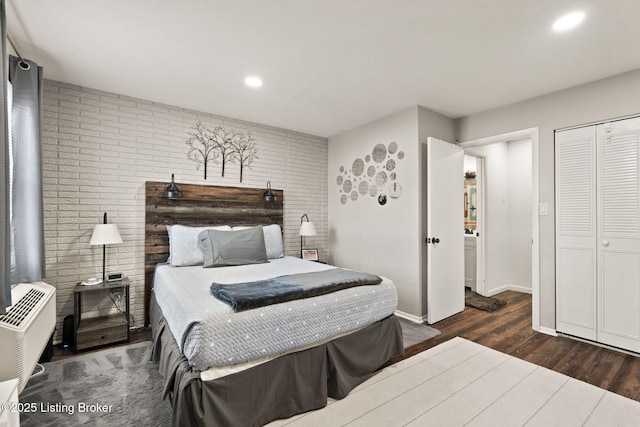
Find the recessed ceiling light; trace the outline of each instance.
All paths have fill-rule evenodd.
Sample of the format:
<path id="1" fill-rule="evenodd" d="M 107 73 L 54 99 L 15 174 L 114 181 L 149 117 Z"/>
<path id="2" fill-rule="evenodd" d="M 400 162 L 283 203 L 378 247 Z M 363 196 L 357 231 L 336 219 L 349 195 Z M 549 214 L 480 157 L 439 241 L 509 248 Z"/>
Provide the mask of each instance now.
<path id="1" fill-rule="evenodd" d="M 245 79 L 245 84 L 250 87 L 257 88 L 257 87 L 261 87 L 263 83 L 261 79 L 259 77 L 251 76 L 246 78 Z"/>
<path id="2" fill-rule="evenodd" d="M 564 31 L 573 28 L 579 24 L 584 20 L 585 14 L 582 12 L 574 12 L 565 15 L 559 18 L 555 21 L 553 25 L 553 29 L 557 31 Z"/>

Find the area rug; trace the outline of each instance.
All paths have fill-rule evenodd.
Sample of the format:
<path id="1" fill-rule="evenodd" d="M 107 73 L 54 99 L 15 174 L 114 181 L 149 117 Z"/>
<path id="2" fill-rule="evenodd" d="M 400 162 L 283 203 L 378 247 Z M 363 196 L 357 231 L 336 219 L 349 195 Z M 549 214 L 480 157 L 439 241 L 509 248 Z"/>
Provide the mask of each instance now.
<path id="1" fill-rule="evenodd" d="M 413 427 L 436 426 L 637 426 L 640 419 L 640 403 L 605 390 L 461 338 L 457 337 L 435 347 L 385 368 L 357 387 L 343 400 L 331 400 L 325 408 L 284 420 L 274 421 L 270 426 L 306 427 L 311 426 L 409 426 Z"/>
<path id="2" fill-rule="evenodd" d="M 507 304 L 506 302 L 492 297 L 486 297 L 479 294 L 469 289 L 465 289 L 465 305 L 471 307 L 479 309 L 486 311 L 491 312 Z"/>
<path id="3" fill-rule="evenodd" d="M 35 403 L 35 412 L 21 412 L 21 426 L 74 426 L 79 425 L 102 426 L 170 426 L 172 410 L 168 400 L 162 400 L 163 389 L 161 377 L 156 366 L 150 359 L 152 346 L 150 342 L 143 342 L 73 357 L 43 364 L 45 371 L 42 375 L 31 378 L 20 396 L 20 403 Z"/>
<path id="4" fill-rule="evenodd" d="M 168 400 L 162 400 L 163 387 L 162 380 L 157 367 L 150 359 L 152 346 L 151 342 L 143 342 L 73 357 L 43 364 L 45 371 L 42 375 L 31 378 L 20 396 L 20 401 L 25 404 L 34 404 L 35 411 L 21 413 L 21 426 L 66 426 L 79 425 L 102 426 L 127 426 L 132 425 L 171 426 L 171 407 Z M 399 318 L 402 328 L 405 349 L 440 334 L 436 329 Z"/>
<path id="5" fill-rule="evenodd" d="M 436 329 L 423 324 L 420 324 L 398 317 L 402 328 L 404 347 L 405 350 L 410 347 L 428 340 L 440 334 L 440 331 Z"/>

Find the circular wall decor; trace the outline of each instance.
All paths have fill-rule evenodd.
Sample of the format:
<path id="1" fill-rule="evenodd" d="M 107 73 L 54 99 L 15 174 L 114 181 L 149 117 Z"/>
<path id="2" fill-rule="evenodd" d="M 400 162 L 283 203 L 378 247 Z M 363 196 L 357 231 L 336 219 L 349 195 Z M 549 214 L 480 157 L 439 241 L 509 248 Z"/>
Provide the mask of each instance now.
<path id="1" fill-rule="evenodd" d="M 394 154 L 397 151 L 398 147 L 397 143 L 394 141 L 395 142 L 391 142 L 388 147 L 388 151 L 390 154 Z"/>
<path id="2" fill-rule="evenodd" d="M 381 163 L 385 159 L 387 154 L 387 150 L 385 146 L 382 144 L 377 144 L 374 148 L 372 152 L 372 157 L 373 161 L 377 163 Z"/>
<path id="3" fill-rule="evenodd" d="M 402 188 L 399 184 L 395 183 L 393 183 L 390 187 L 389 192 L 389 196 L 393 199 L 397 199 L 401 196 L 402 192 Z"/>
<path id="4" fill-rule="evenodd" d="M 368 193 L 369 189 L 369 185 L 367 181 L 361 181 L 359 184 L 358 189 L 359 193 L 364 196 L 365 195 Z"/>
<path id="5" fill-rule="evenodd" d="M 355 160 L 354 161 L 352 167 L 352 173 L 356 176 L 361 176 L 364 171 L 365 164 L 363 160 L 359 158 Z"/>
<path id="6" fill-rule="evenodd" d="M 391 141 L 387 143 L 379 143 L 374 146 L 370 154 L 356 158 L 352 161 L 350 169 L 340 166 L 340 175 L 335 178 L 338 186 L 338 192 L 342 204 L 347 204 L 350 200 L 356 202 L 359 196 L 364 196 L 368 194 L 376 199 L 380 205 L 385 205 L 391 200 L 399 198 L 402 193 L 402 187 L 397 181 L 398 177 L 397 172 L 398 164 L 405 156 L 404 151 L 400 151 L 397 141 Z"/>

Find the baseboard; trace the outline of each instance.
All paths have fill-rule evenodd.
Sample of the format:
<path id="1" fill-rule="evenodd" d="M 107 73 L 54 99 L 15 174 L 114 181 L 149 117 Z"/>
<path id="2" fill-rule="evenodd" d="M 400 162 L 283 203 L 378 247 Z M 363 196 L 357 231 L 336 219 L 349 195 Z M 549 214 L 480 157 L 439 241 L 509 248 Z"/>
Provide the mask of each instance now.
<path id="1" fill-rule="evenodd" d="M 427 317 L 426 315 L 421 317 L 410 314 L 397 310 L 393 313 L 397 316 L 413 322 L 416 323 L 421 324 L 426 322 Z"/>
<path id="2" fill-rule="evenodd" d="M 544 327 L 541 326 L 537 331 L 541 333 L 557 337 L 558 335 L 557 331 L 555 329 Z"/>
<path id="3" fill-rule="evenodd" d="M 514 285 L 506 284 L 508 285 L 500 286 L 500 287 L 489 290 L 487 296 L 493 296 L 506 291 L 513 291 L 523 293 L 532 294 L 532 289 L 530 288 Z"/>
<path id="4" fill-rule="evenodd" d="M 509 289 L 508 290 L 519 292 L 521 293 L 532 294 L 532 289 L 530 288 L 514 285 L 509 285 L 508 287 Z"/>

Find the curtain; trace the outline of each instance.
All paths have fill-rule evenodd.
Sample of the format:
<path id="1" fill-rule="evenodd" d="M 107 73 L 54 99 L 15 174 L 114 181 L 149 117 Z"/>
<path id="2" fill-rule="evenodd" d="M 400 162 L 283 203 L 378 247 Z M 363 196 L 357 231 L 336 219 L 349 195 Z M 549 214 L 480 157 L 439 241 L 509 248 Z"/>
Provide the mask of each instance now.
<path id="1" fill-rule="evenodd" d="M 5 3 L 5 0 L 0 0 L 0 51 L 1 56 L 0 60 L 2 64 L 0 68 L 0 137 L 2 148 L 0 151 L 0 175 L 2 180 L 0 183 L 0 314 L 6 314 L 6 307 L 12 304 L 11 299 L 11 254 L 10 231 L 10 220 L 9 212 L 10 208 L 9 187 L 10 178 L 9 173 L 9 149 L 7 123 L 7 99 L 6 95 L 8 66 L 7 65 Z"/>
<path id="2" fill-rule="evenodd" d="M 13 159 L 11 197 L 11 239 L 15 256 L 15 263 L 12 267 L 11 276 L 11 283 L 40 281 L 45 274 L 44 228 L 42 186 L 42 159 L 40 129 L 40 118 L 43 77 L 43 70 L 36 63 L 27 60 L 23 61 L 11 56 L 9 60 L 9 78 L 12 88 L 11 123 L 10 138 Z"/>

